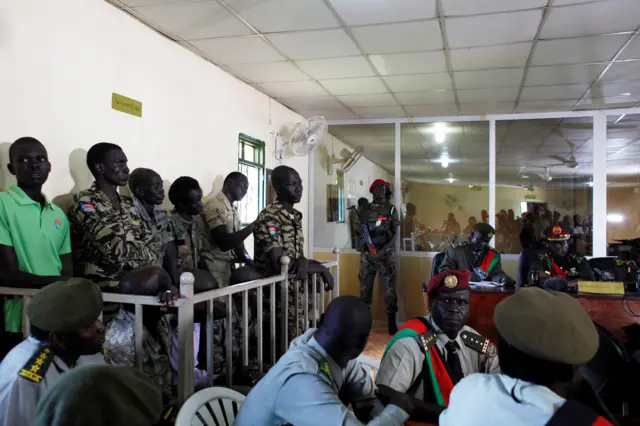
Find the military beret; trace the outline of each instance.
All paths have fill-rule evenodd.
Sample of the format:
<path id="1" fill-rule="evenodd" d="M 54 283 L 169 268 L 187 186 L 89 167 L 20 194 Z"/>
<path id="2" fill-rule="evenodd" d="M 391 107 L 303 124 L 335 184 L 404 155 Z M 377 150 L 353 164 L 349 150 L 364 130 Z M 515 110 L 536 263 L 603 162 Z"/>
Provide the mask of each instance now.
<path id="1" fill-rule="evenodd" d="M 381 185 L 383 185 L 390 189 L 390 183 L 389 183 L 382 179 L 376 179 L 371 185 L 369 190 L 372 194 L 375 189 L 375 188 Z"/>
<path id="2" fill-rule="evenodd" d="M 469 289 L 469 280 L 471 272 L 467 270 L 447 270 L 432 277 L 428 283 L 426 289 L 426 293 L 429 294 L 436 292 L 452 292 Z M 424 285 L 423 287 L 423 293 L 425 290 Z"/>
<path id="3" fill-rule="evenodd" d="M 487 236 L 488 238 L 492 238 L 495 234 L 496 232 L 494 228 L 494 227 L 487 223 L 482 222 L 475 224 L 473 230 Z"/>
<path id="4" fill-rule="evenodd" d="M 545 229 L 544 234 L 548 241 L 565 241 L 569 240 L 571 236 L 572 230 L 566 226 L 561 224 L 556 224 L 552 226 Z"/>
<path id="5" fill-rule="evenodd" d="M 44 396 L 37 405 L 35 426 L 42 426 L 150 426 L 156 423 L 162 414 L 163 407 L 161 390 L 155 383 L 141 372 L 131 366 L 88 365 L 75 368 L 61 376 L 59 380 Z"/>
<path id="6" fill-rule="evenodd" d="M 65 333 L 90 327 L 98 318 L 103 308 L 102 294 L 98 286 L 89 280 L 78 278 L 73 278 L 68 280 L 55 282 L 45 287 L 33 296 L 28 306 L 28 317 L 31 324 L 42 330 L 50 332 Z"/>
<path id="7" fill-rule="evenodd" d="M 587 313 L 575 299 L 565 293 L 544 290 L 534 287 L 529 287 L 520 290 L 497 305 L 494 314 L 494 321 L 499 333 L 508 344 L 535 358 L 564 364 L 577 365 L 590 361 L 596 353 L 599 345 L 599 339 L 595 326 Z"/>

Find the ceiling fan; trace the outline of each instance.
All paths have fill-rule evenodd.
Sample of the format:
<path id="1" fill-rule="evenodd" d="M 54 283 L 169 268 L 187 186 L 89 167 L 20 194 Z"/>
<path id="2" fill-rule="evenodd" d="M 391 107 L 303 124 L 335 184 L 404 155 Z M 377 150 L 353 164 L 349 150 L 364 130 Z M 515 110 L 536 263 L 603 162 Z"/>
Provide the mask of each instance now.
<path id="1" fill-rule="evenodd" d="M 556 160 L 560 162 L 559 164 L 552 164 L 548 167 L 555 166 L 562 166 L 574 169 L 579 167 L 579 163 L 576 160 L 574 155 L 575 149 L 575 142 L 568 140 L 560 131 L 556 131 L 569 146 L 570 150 L 570 154 L 565 157 L 558 155 L 550 155 L 549 158 Z"/>

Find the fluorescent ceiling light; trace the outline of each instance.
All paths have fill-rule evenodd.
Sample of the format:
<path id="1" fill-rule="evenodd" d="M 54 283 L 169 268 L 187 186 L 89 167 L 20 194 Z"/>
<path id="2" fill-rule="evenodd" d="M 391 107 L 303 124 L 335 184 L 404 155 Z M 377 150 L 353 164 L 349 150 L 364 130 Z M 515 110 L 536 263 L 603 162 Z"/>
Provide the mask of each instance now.
<path id="1" fill-rule="evenodd" d="M 622 214 L 612 213 L 607 215 L 607 222 L 612 223 L 620 223 L 624 222 L 624 217 Z"/>

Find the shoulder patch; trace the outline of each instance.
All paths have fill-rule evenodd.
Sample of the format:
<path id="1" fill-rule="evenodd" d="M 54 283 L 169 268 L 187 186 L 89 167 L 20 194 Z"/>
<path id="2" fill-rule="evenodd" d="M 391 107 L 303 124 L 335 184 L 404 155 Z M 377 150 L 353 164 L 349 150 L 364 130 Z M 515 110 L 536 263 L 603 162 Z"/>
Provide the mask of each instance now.
<path id="1" fill-rule="evenodd" d="M 79 204 L 81 209 L 84 213 L 91 214 L 97 213 L 95 208 L 92 204 L 84 202 L 80 202 Z"/>
<path id="2" fill-rule="evenodd" d="M 488 339 L 478 334 L 466 331 L 462 331 L 460 334 L 461 338 L 466 346 L 490 358 L 497 356 L 497 349 L 494 343 Z"/>
<path id="3" fill-rule="evenodd" d="M 43 347 L 36 351 L 33 355 L 19 372 L 20 377 L 35 383 L 40 383 L 42 380 L 53 360 L 53 355 L 50 348 Z"/>
<path id="4" fill-rule="evenodd" d="M 267 229 L 267 231 L 270 236 L 274 236 L 277 235 L 277 228 L 274 226 L 268 226 Z"/>
<path id="5" fill-rule="evenodd" d="M 331 369 L 327 361 L 323 359 L 322 358 L 319 364 L 320 373 L 324 374 L 331 382 L 334 382 L 331 371 Z"/>
<path id="6" fill-rule="evenodd" d="M 419 339 L 422 346 L 425 352 L 435 345 L 437 341 L 435 333 L 432 331 L 427 331 L 427 332 L 419 336 Z"/>

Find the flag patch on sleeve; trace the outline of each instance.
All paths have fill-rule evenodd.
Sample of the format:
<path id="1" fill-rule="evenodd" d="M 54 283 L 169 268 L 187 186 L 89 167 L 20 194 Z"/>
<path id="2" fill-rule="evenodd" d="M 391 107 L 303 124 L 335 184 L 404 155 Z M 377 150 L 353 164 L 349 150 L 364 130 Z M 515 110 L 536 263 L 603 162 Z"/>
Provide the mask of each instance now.
<path id="1" fill-rule="evenodd" d="M 270 236 L 275 236 L 277 233 L 276 228 L 272 226 L 268 227 L 268 232 Z"/>
<path id="2" fill-rule="evenodd" d="M 81 202 L 80 201 L 80 206 L 83 212 L 86 213 L 96 213 L 95 207 L 92 205 L 87 203 Z"/>

